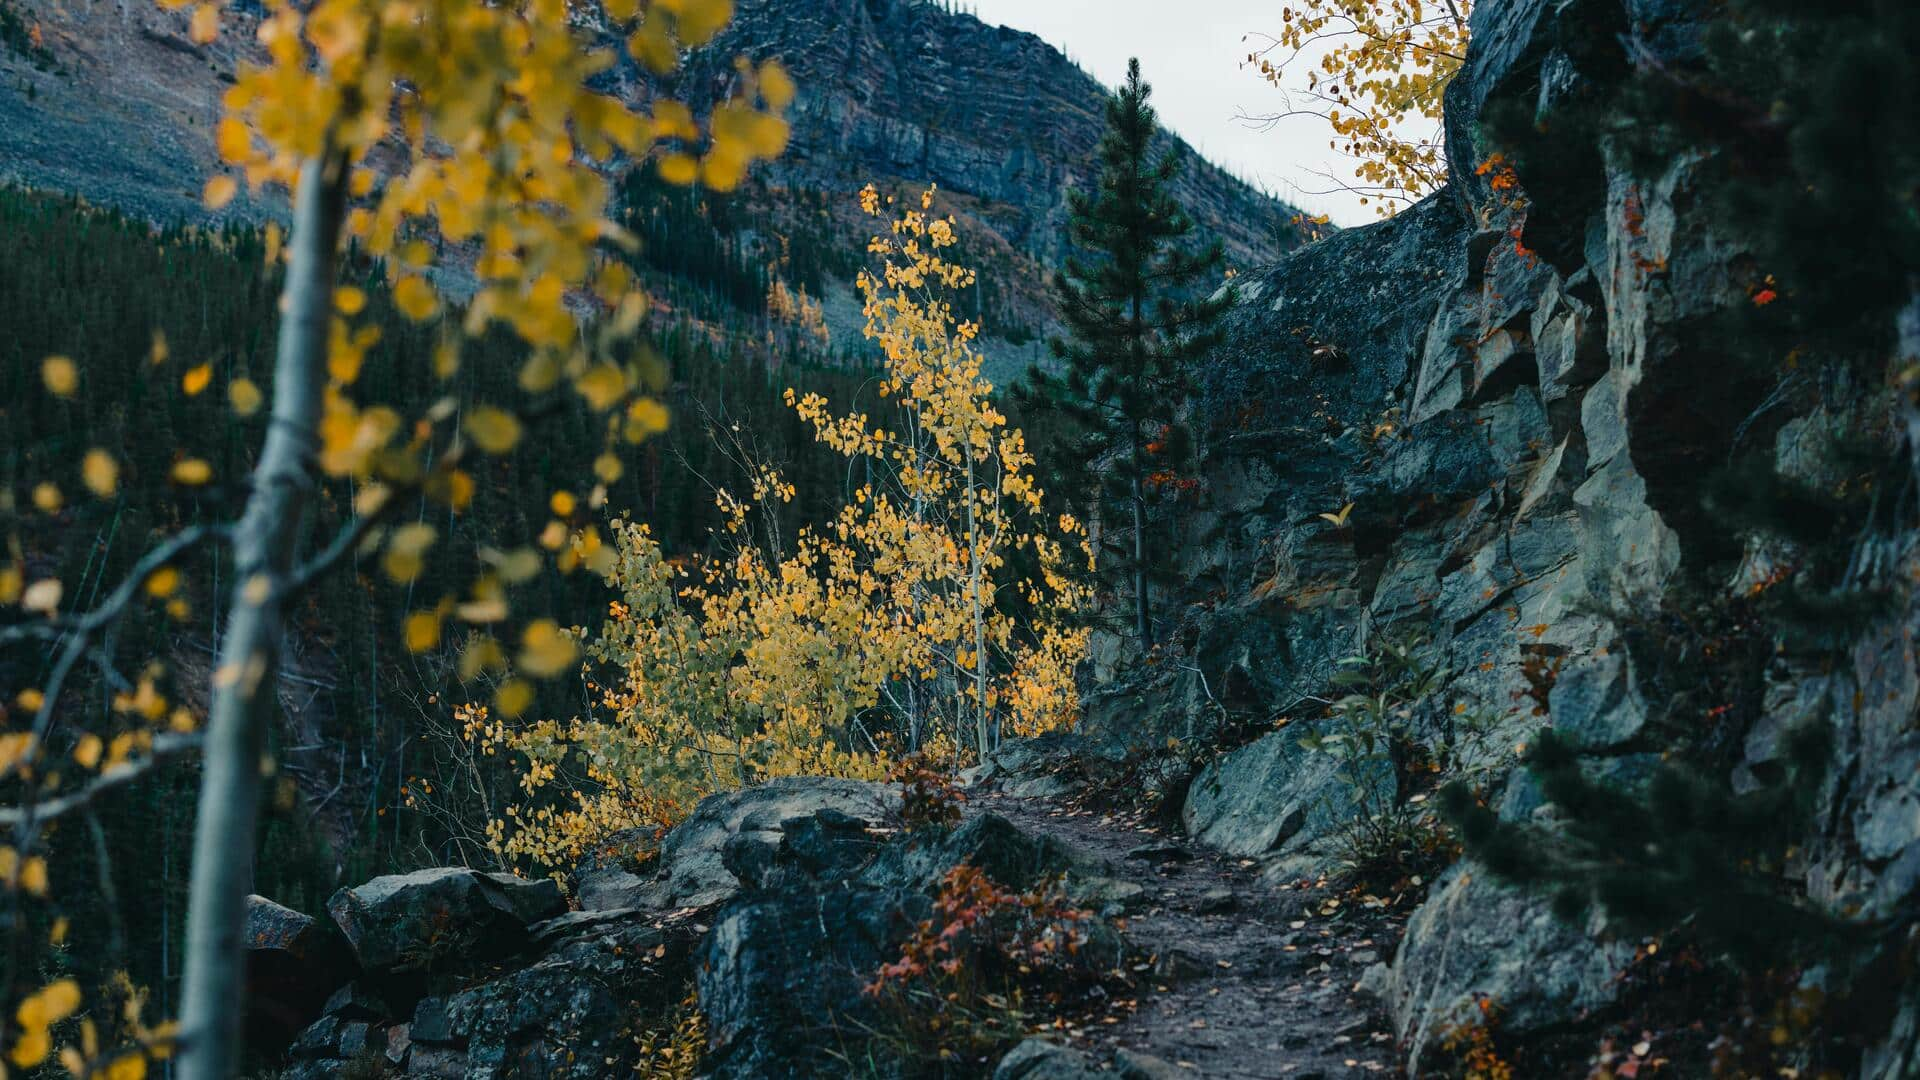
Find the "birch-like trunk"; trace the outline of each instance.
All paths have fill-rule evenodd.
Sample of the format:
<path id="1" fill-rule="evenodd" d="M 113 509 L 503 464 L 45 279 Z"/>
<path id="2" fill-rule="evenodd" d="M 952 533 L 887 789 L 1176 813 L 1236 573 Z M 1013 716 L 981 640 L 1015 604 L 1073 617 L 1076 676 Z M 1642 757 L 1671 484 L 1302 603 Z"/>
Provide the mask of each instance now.
<path id="1" fill-rule="evenodd" d="M 178 1072 L 186 1080 L 226 1080 L 238 1074 L 242 1010 L 244 901 L 250 890 L 266 729 L 275 707 L 283 616 L 278 593 L 294 565 L 304 510 L 314 487 L 313 467 L 324 389 L 335 250 L 342 206 L 344 170 L 330 153 L 308 161 L 300 172 L 278 333 L 272 416 L 242 520 L 234 535 L 235 576 L 226 632 L 215 671 L 192 858 Z"/>
<path id="2" fill-rule="evenodd" d="M 991 749 L 990 711 L 987 706 L 986 683 L 986 636 L 983 591 L 984 562 L 978 528 L 978 497 L 975 488 L 975 465 L 969 447 L 967 462 L 967 504 L 968 538 L 971 556 L 970 581 L 974 639 L 974 676 L 976 740 L 980 760 L 984 762 Z"/>

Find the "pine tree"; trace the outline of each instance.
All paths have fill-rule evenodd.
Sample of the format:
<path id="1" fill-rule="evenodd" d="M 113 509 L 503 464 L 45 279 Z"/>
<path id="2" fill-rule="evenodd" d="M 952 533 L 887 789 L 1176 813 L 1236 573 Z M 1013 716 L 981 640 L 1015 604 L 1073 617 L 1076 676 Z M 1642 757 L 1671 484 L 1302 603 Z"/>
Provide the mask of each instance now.
<path id="1" fill-rule="evenodd" d="M 1150 504 L 1176 491 L 1191 460 L 1191 442 L 1178 416 L 1189 392 L 1188 364 L 1217 341 L 1214 324 L 1229 302 L 1224 294 L 1208 298 L 1199 289 L 1223 258 L 1218 242 L 1195 251 L 1180 245 L 1194 225 L 1169 192 L 1180 165 L 1177 151 L 1156 152 L 1156 114 L 1148 101 L 1151 89 L 1131 59 L 1126 83 L 1107 104 L 1107 130 L 1096 149 L 1101 172 L 1094 193 L 1070 192 L 1071 238 L 1077 251 L 1054 281 L 1055 297 L 1071 337 L 1049 341 L 1056 370 L 1033 367 L 1018 395 L 1026 409 L 1060 414 L 1065 423 L 1053 425 L 1050 486 L 1097 513 L 1105 536 L 1102 570 L 1129 583 L 1135 634 L 1143 650 L 1154 644 L 1148 582 L 1169 568 L 1171 541 L 1150 536 Z"/>

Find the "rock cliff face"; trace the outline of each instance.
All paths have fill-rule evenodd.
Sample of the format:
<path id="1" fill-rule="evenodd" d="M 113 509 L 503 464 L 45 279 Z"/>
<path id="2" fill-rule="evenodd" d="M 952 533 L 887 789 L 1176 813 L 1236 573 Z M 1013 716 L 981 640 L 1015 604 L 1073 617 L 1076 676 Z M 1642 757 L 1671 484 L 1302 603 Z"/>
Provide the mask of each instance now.
<path id="1" fill-rule="evenodd" d="M 1239 747 L 1159 767 L 1164 793 L 1197 838 L 1261 860 L 1278 880 L 1327 870 L 1369 798 L 1394 799 L 1393 776 L 1356 784 L 1303 745 L 1302 725 L 1324 737 L 1337 664 L 1413 636 L 1443 677 L 1412 709 L 1451 705 L 1484 720 L 1472 742 L 1447 748 L 1506 821 L 1557 821 L 1518 753 L 1549 727 L 1581 753 L 1580 768 L 1634 801 L 1662 759 L 1738 709 L 1662 669 L 1648 626 L 1692 617 L 1696 597 L 1754 597 L 1783 578 L 1788 560 L 1758 541 L 1743 552 L 1709 498 L 1709 477 L 1741 451 L 1768 447 L 1779 475 L 1835 479 L 1841 442 L 1863 436 L 1898 461 L 1895 409 L 1873 388 L 1758 378 L 1719 335 L 1754 304 L 1752 240 L 1727 217 L 1703 150 L 1649 163 L 1613 139 L 1533 171 L 1494 156 L 1487 117 L 1503 111 L 1531 117 L 1613 93 L 1633 66 L 1681 65 L 1695 56 L 1712 5 L 1603 0 L 1488 2 L 1475 6 L 1470 59 L 1448 93 L 1447 144 L 1455 185 L 1388 222 L 1341 233 L 1241 279 L 1225 346 L 1204 369 L 1205 494 L 1183 510 L 1191 554 L 1186 589 L 1167 598 L 1174 653 L 1149 666 L 1107 649 L 1075 759 L 1111 776 L 1115 761 L 1178 738 Z M 1786 878 L 1806 904 L 1865 923 L 1888 918 L 1905 942 L 1920 888 L 1920 692 L 1912 643 L 1920 611 L 1899 579 L 1917 566 L 1910 523 L 1858 540 L 1851 581 L 1879 574 L 1895 599 L 1829 651 L 1803 651 L 1786 624 L 1748 621 L 1761 653 L 1746 666 L 1758 687 L 1716 780 L 1747 791 L 1787 767 L 1786 731 L 1818 718 L 1836 735 L 1814 815 Z M 1515 890 L 1469 859 L 1432 884 L 1379 988 L 1413 1072 L 1434 1064 L 1441 1033 L 1494 1002 L 1507 1037 L 1584 1031 L 1590 1050 L 1621 1003 L 1637 940 L 1596 919 L 1565 923 L 1540 895 Z M 1877 1012 L 1857 1075 L 1897 1077 L 1916 1067 L 1912 993 Z M 1010 747 L 1007 762 L 1046 760 Z"/>

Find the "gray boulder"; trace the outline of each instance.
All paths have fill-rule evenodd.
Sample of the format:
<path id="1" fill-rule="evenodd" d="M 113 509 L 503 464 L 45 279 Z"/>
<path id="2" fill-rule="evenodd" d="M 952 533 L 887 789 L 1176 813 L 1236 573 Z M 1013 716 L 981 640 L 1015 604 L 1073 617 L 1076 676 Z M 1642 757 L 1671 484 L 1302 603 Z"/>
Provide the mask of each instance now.
<path id="1" fill-rule="evenodd" d="M 1192 837 L 1232 855 L 1264 858 L 1268 875 L 1281 877 L 1317 874 L 1336 865 L 1339 830 L 1363 814 L 1379 812 L 1395 797 L 1396 787 L 1392 765 L 1382 757 L 1346 762 L 1328 751 L 1310 749 L 1301 743 L 1311 735 L 1306 724 L 1296 724 L 1268 735 L 1207 765 L 1191 785 L 1181 819 Z"/>
<path id="2" fill-rule="evenodd" d="M 636 869 L 629 860 L 603 856 L 584 866 L 576 876 L 576 893 L 582 910 L 635 909 L 653 911 L 718 904 L 739 892 L 739 879 L 725 866 L 724 853 L 729 843 L 742 836 L 750 843 L 778 844 L 782 822 L 830 809 L 872 825 L 882 825 L 897 814 L 898 794 L 887 785 L 828 778 L 791 777 L 776 779 L 759 787 L 713 795 L 701 801 L 691 815 L 667 834 L 654 861 Z"/>
<path id="3" fill-rule="evenodd" d="M 994 1080 L 1089 1080 L 1108 1075 L 1096 1068 L 1091 1059 L 1081 1052 L 1038 1038 L 1031 1038 L 1022 1042 L 1002 1058 L 992 1075 Z"/>
<path id="4" fill-rule="evenodd" d="M 1580 749 L 1597 751 L 1614 748 L 1633 739 L 1647 722 L 1649 708 L 1637 689 L 1626 650 L 1623 646 L 1584 656 L 1562 667 L 1549 694 L 1549 706 L 1555 730 Z"/>
<path id="5" fill-rule="evenodd" d="M 483 872 L 459 867 L 442 867 L 377 878 L 363 885 L 338 891 L 328 902 L 329 913 L 346 938 L 363 970 L 375 976 L 403 973 L 428 974 L 510 954 L 526 947 L 530 925 L 560 914 L 567 906 L 557 883 L 549 879 L 531 881 L 508 874 Z"/>
<path id="6" fill-rule="evenodd" d="M 352 977 L 358 968 L 346 942 L 330 922 L 319 921 L 260 896 L 249 896 L 246 903 L 245 944 L 246 1028 L 248 1045 L 263 1053 L 275 1053 L 286 1047 L 295 1035 L 321 1015 L 330 994 Z"/>
<path id="7" fill-rule="evenodd" d="M 432 1033 L 465 1050 L 465 1075 L 470 1078 L 534 1077 L 581 1080 L 632 1072 L 637 1067 L 636 1040 L 682 999 L 690 976 L 688 960 L 694 938 L 692 931 L 670 932 L 636 914 L 624 919 L 576 925 L 529 964 L 445 1000 L 445 1027 Z M 417 1020 L 413 1037 L 420 1038 Z"/>
<path id="8" fill-rule="evenodd" d="M 978 868 L 1003 889 L 1020 892 L 1061 876 L 1078 903 L 1098 905 L 1109 901 L 1112 882 L 1100 874 L 1103 865 L 1047 836 L 1035 837 L 995 814 L 980 814 L 950 832 L 913 835 L 879 847 L 828 810 L 784 822 L 781 840 L 767 849 L 735 843 L 724 854 L 744 891 L 723 910 L 697 955 L 696 976 L 702 1010 L 708 1019 L 712 1052 L 706 1064 L 715 1080 L 836 1075 L 836 1054 L 888 1022 L 881 1002 L 864 991 L 880 965 L 898 958 L 901 946 L 932 911 L 932 901 L 945 874 L 963 863 Z M 1096 919 L 1080 955 L 1103 969 L 1120 963 L 1122 942 Z"/>
<path id="9" fill-rule="evenodd" d="M 1054 732 L 1030 738 L 1010 738 L 990 752 L 980 764 L 962 772 L 962 777 L 970 787 L 998 790 L 1017 797 L 1052 798 L 1082 790 L 1095 774 L 1107 772 L 1125 757 L 1112 743 L 1103 743 L 1076 732 Z"/>
<path id="10" fill-rule="evenodd" d="M 436 975 L 435 991 L 400 1011 L 387 1004 L 421 985 L 414 971 L 375 972 L 340 990 L 328 1004 L 328 1013 L 306 1028 L 288 1050 L 290 1076 L 336 1076 L 354 1063 L 382 1059 L 401 1075 L 492 1080 L 533 1077 L 581 1080 L 634 1070 L 638 1065 L 637 1038 L 660 1023 L 684 997 L 692 977 L 688 959 L 704 925 L 627 913 L 575 913 L 548 920 L 530 935 L 514 936 L 535 943 L 525 959 L 491 954 L 499 963 L 481 963 L 476 955 L 465 970 Z"/>
<path id="11" fill-rule="evenodd" d="M 1450 1027 L 1478 1022 L 1477 998 L 1485 997 L 1499 1007 L 1501 1032 L 1520 1037 L 1574 1021 L 1613 1001 L 1620 987 L 1614 977 L 1634 955 L 1631 944 L 1598 940 L 1587 928 L 1572 926 L 1554 916 L 1545 898 L 1501 884 L 1475 865 L 1463 862 L 1448 872 L 1408 923 L 1384 993 L 1398 1034 L 1408 1051 L 1408 1073 L 1418 1075 L 1421 1058 L 1434 1049 Z"/>

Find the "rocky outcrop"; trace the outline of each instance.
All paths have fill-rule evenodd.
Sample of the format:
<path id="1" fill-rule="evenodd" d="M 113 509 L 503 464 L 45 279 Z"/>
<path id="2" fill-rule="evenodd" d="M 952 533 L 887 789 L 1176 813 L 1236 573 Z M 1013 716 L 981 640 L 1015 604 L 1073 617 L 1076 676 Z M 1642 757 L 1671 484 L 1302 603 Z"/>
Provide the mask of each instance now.
<path id="1" fill-rule="evenodd" d="M 995 813 L 977 814 L 953 830 L 903 831 L 895 819 L 898 795 L 886 785 L 817 778 L 786 778 L 756 789 L 710 796 L 660 844 L 656 873 L 622 885 L 604 876 L 624 860 L 616 844 L 588 859 L 575 881 L 600 881 L 602 904 L 625 888 L 642 908 L 590 906 L 568 912 L 555 883 L 449 867 L 384 878 L 339 893 L 328 903 L 343 968 L 301 967 L 307 982 L 287 976 L 251 988 L 310 1004 L 306 1025 L 285 1051 L 288 1078 L 334 1076 L 351 1067 L 368 1075 L 484 1078 L 597 1077 L 633 1071 L 641 1062 L 641 1046 L 693 990 L 712 1042 L 702 1075 L 743 1078 L 838 1075 L 847 1052 L 882 1021 L 881 1004 L 863 989 L 930 913 L 943 878 L 964 863 L 1004 890 L 1023 892 L 1057 880 L 1078 905 L 1118 915 L 1141 898 L 1141 887 L 1112 879 L 1105 864 L 1051 837 L 1028 832 Z M 263 900 L 254 907 L 262 960 L 283 959 L 298 943 L 324 941 L 314 921 Z M 1085 951 L 1105 970 L 1122 964 L 1124 944 L 1110 924 L 1098 919 L 1087 925 Z"/>
<path id="2" fill-rule="evenodd" d="M 725 859 L 730 844 L 769 846 L 781 842 L 783 822 L 829 810 L 876 828 L 898 815 L 898 795 L 887 788 L 855 781 L 814 778 L 778 778 L 758 787 L 708 797 L 658 845 L 657 857 L 637 866 L 633 860 L 637 851 L 652 853 L 653 846 L 638 837 L 614 836 L 582 866 L 576 883 L 580 906 L 587 910 L 631 908 L 653 910 L 710 906 L 732 898 L 741 885 Z"/>
<path id="3" fill-rule="evenodd" d="M 486 962 L 474 958 L 448 964 L 426 985 L 393 976 L 367 976 L 335 993 L 324 1016 L 301 1034 L 288 1051 L 288 1078 L 338 1076 L 351 1065 L 366 1074 L 441 1077 L 598 1077 L 637 1067 L 639 1039 L 683 998 L 697 924 L 683 919 L 660 919 L 629 912 L 565 915 L 528 929 L 529 947 Z"/>
<path id="4" fill-rule="evenodd" d="M 1435 886 L 1429 898 L 1409 922 L 1402 947 L 1387 978 L 1386 1001 L 1408 1056 L 1408 1072 L 1419 1076 L 1421 1062 L 1450 1032 L 1484 1023 L 1480 1001 L 1498 1008 L 1502 1030 L 1528 1033 L 1566 1025 L 1613 1000 L 1615 976 L 1634 954 L 1633 943 L 1597 941 L 1585 926 L 1571 926 L 1553 914 L 1546 899 L 1501 884 L 1467 866 L 1458 866 Z"/>
<path id="5" fill-rule="evenodd" d="M 1391 763 L 1379 758 L 1344 763 L 1328 753 L 1302 746 L 1305 727 L 1289 727 L 1214 760 L 1192 781 L 1181 818 L 1190 836 L 1230 854 L 1261 857 L 1267 874 L 1277 879 L 1310 878 L 1338 869 L 1341 828 L 1362 814 L 1378 814 L 1394 799 L 1396 780 Z"/>
<path id="6" fill-rule="evenodd" d="M 1849 482 L 1835 466 L 1847 437 L 1888 431 L 1885 400 L 1838 377 L 1818 390 L 1724 355 L 1729 315 L 1754 306 L 1750 255 L 1711 189 L 1704 153 L 1636 158 L 1613 138 L 1517 162 L 1490 144 L 1497 116 L 1539 117 L 1605 100 L 1635 67 L 1664 71 L 1698 54 L 1704 5 L 1630 0 L 1515 0 L 1475 5 L 1471 53 L 1447 94 L 1446 143 L 1454 186 L 1385 223 L 1346 231 L 1239 279 L 1224 345 L 1199 368 L 1204 493 L 1179 510 L 1188 541 L 1187 582 L 1167 595 L 1169 647 L 1149 665 L 1109 642 L 1096 651 L 1098 689 L 1087 697 L 1082 743 L 1152 756 L 1170 740 L 1221 746 L 1185 791 L 1182 819 L 1195 838 L 1262 862 L 1276 875 L 1331 868 L 1330 847 L 1369 807 L 1365 791 L 1406 799 L 1406 784 L 1351 784 L 1304 741 L 1325 734 L 1337 663 L 1411 634 L 1443 676 L 1400 720 L 1431 733 L 1455 711 L 1476 719 L 1474 738 L 1446 748 L 1504 818 L 1554 828 L 1557 817 L 1517 754 L 1549 726 L 1623 799 L 1636 799 L 1677 737 L 1727 710 L 1671 682 L 1646 629 L 1689 596 L 1729 590 L 1722 567 L 1737 563 L 1733 589 L 1763 590 L 1789 572 L 1790 556 L 1741 541 L 1708 501 L 1707 478 L 1740 452 L 1771 445 L 1776 470 L 1838 489 Z M 1807 899 L 1851 919 L 1908 918 L 1920 899 L 1920 680 L 1913 659 L 1920 609 L 1906 599 L 1848 633 L 1846 649 L 1802 660 L 1782 627 L 1752 669 L 1767 685 L 1728 780 L 1750 790 L 1787 769 L 1789 733 L 1811 721 L 1831 725 L 1836 741 L 1815 820 L 1824 824 L 1793 853 Z M 1541 897 L 1509 889 L 1469 862 L 1433 884 L 1390 966 L 1370 975 L 1415 1066 L 1475 999 L 1494 1002 L 1508 1037 L 1577 1029 L 1613 1006 L 1634 943 L 1600 922 L 1560 923 Z M 1910 540 L 1897 538 L 1856 552 L 1849 576 L 1897 583 L 1916 563 Z M 1072 773 L 1045 753 L 1005 748 L 987 778 L 1007 789 Z M 1908 999 L 1874 1061 L 1909 1062 L 1913 1007 Z"/>
<path id="7" fill-rule="evenodd" d="M 317 1018 L 333 990 L 353 975 L 357 966 L 344 938 L 330 921 L 317 920 L 256 895 L 247 897 L 245 929 L 248 1045 L 269 1054 L 284 1049 L 298 1032 Z"/>
<path id="8" fill-rule="evenodd" d="M 512 954 L 525 946 L 529 926 L 565 912 L 566 904 L 556 881 L 529 881 L 506 874 L 480 872 L 458 867 L 442 867 L 377 878 L 361 886 L 340 890 L 328 902 L 328 912 L 345 936 L 362 970 L 372 976 L 429 971 L 449 963 L 469 964 L 478 956 Z"/>
<path id="9" fill-rule="evenodd" d="M 863 991 L 881 964 L 893 960 L 916 925 L 931 913 L 931 901 L 946 873 L 963 864 L 975 867 L 1004 889 L 1020 893 L 1059 878 L 1083 904 L 1121 908 L 1139 892 L 1137 885 L 1120 891 L 1095 863 L 1050 837 L 1031 836 L 996 814 L 980 814 L 955 830 L 882 845 L 833 810 L 785 822 L 782 841 L 770 851 L 746 845 L 730 846 L 728 857 L 745 888 L 740 898 L 723 910 L 699 957 L 700 1002 L 709 1020 L 712 1053 L 705 1065 L 716 1078 L 802 1077 L 831 1074 L 849 1032 L 876 1030 L 887 1022 L 879 1003 Z M 1108 930 L 1086 946 L 1117 966 L 1120 941 Z"/>

